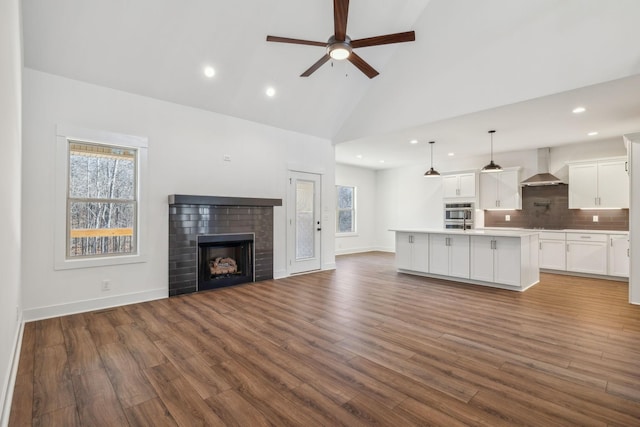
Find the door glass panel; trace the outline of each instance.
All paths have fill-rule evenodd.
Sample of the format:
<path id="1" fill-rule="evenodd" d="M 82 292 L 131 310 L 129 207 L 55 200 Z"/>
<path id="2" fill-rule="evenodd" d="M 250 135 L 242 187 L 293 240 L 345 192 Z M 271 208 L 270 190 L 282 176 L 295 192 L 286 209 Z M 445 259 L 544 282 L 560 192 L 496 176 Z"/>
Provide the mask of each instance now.
<path id="1" fill-rule="evenodd" d="M 315 237 L 314 226 L 314 200 L 315 186 L 313 181 L 296 180 L 296 260 L 314 258 Z"/>

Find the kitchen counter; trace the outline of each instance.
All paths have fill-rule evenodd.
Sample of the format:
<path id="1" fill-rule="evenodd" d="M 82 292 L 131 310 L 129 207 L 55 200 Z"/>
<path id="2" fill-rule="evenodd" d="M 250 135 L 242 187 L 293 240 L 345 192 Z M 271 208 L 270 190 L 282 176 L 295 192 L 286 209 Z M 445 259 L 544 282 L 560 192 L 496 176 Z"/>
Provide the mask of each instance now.
<path id="1" fill-rule="evenodd" d="M 483 229 L 461 230 L 414 228 L 398 228 L 393 230 L 396 234 L 396 266 L 398 272 L 424 276 L 441 278 L 455 281 L 518 291 L 523 291 L 539 282 L 538 253 L 539 232 L 531 230 L 491 230 Z"/>
<path id="2" fill-rule="evenodd" d="M 402 229 L 399 228 L 395 229 L 390 229 L 390 231 L 410 233 L 446 234 L 473 235 L 498 236 L 509 236 L 514 237 L 529 236 L 543 230 L 519 229 L 514 228 L 512 229 L 488 228 L 471 229 L 467 230 L 451 229 L 429 228 L 406 228 Z"/>

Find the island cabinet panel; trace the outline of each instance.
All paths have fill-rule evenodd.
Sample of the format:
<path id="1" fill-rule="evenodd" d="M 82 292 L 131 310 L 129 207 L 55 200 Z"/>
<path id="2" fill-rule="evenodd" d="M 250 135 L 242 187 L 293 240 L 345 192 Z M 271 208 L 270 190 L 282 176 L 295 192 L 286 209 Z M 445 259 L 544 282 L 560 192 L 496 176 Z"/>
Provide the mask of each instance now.
<path id="1" fill-rule="evenodd" d="M 454 277 L 469 278 L 469 237 L 449 234 L 432 234 L 429 238 L 429 273 L 434 274 Z"/>
<path id="2" fill-rule="evenodd" d="M 421 233 L 410 233 L 398 232 L 396 235 L 396 268 L 403 270 L 408 270 L 428 273 L 429 267 L 429 235 Z"/>
<path id="3" fill-rule="evenodd" d="M 486 236 L 471 236 L 471 265 L 470 278 L 472 279 L 498 283 L 513 286 L 520 286 L 521 280 L 521 238 Z"/>
<path id="4" fill-rule="evenodd" d="M 494 282 L 494 263 L 493 236 L 474 236 L 470 240 L 470 278 L 472 279 L 490 282 Z"/>

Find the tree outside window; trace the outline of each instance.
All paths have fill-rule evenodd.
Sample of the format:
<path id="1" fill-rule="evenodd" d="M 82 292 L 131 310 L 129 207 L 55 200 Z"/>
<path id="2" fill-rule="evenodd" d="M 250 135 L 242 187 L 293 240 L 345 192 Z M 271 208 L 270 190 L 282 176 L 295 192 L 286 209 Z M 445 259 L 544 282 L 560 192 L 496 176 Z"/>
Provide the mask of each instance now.
<path id="1" fill-rule="evenodd" d="M 336 221 L 337 233 L 356 233 L 356 215 L 355 211 L 356 201 L 356 188 L 351 186 L 340 186 L 336 186 L 337 200 L 337 219 Z"/>
<path id="2" fill-rule="evenodd" d="M 68 159 L 67 218 L 67 258 L 92 257 L 137 254 L 137 214 L 138 210 L 137 177 L 138 152 L 136 148 L 114 146 L 69 140 Z"/>

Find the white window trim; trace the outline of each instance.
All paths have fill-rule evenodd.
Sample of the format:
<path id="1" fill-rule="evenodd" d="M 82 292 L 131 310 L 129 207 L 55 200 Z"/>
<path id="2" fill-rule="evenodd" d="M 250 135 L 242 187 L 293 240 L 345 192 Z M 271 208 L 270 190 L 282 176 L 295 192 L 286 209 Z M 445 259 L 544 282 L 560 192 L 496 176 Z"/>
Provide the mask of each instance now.
<path id="1" fill-rule="evenodd" d="M 349 237 L 358 236 L 357 206 L 357 186 L 353 185 L 348 185 L 336 184 L 336 187 L 345 187 L 349 187 L 353 189 L 353 205 L 354 205 L 352 209 L 353 213 L 354 231 L 345 232 L 341 232 L 335 231 L 335 237 Z M 337 196 L 337 188 L 336 189 L 336 194 L 334 197 L 336 205 L 335 217 L 336 223 L 336 229 L 338 226 L 338 214 L 339 210 Z"/>
<path id="2" fill-rule="evenodd" d="M 146 252 L 147 232 L 147 207 L 145 186 L 147 181 L 147 158 L 148 138 L 89 129 L 65 125 L 58 125 L 56 131 L 55 194 L 54 259 L 54 269 L 59 270 L 117 265 L 146 262 L 147 258 Z M 138 170 L 137 189 L 138 201 L 136 254 L 118 255 L 72 259 L 66 258 L 67 244 L 66 240 L 67 214 L 68 162 L 69 155 L 69 140 L 73 140 L 117 146 L 138 148 Z"/>

